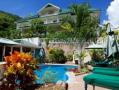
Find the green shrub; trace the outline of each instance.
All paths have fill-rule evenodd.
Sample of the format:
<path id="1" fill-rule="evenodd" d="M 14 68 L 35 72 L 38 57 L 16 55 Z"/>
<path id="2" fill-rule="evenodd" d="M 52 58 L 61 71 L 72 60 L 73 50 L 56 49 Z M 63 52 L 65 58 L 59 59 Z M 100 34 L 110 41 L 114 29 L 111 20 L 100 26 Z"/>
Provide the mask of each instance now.
<path id="1" fill-rule="evenodd" d="M 85 50 L 81 52 L 79 56 L 81 60 L 85 60 L 84 59 L 86 56 L 86 51 Z"/>
<path id="2" fill-rule="evenodd" d="M 89 71 L 88 68 L 85 67 L 81 69 L 81 72 L 88 72 Z"/>
<path id="3" fill-rule="evenodd" d="M 66 60 L 66 56 L 64 55 L 64 51 L 61 49 L 53 48 L 55 49 L 50 49 L 49 52 L 49 61 L 53 63 L 64 63 L 68 60 Z"/>
<path id="4" fill-rule="evenodd" d="M 67 60 L 68 61 L 73 61 L 73 55 L 71 54 L 69 54 L 66 56 Z"/>
<path id="5" fill-rule="evenodd" d="M 45 83 L 55 83 L 58 79 L 56 76 L 59 74 L 56 72 L 52 72 L 54 71 L 47 70 L 44 75 L 43 74 L 42 81 Z"/>
<path id="6" fill-rule="evenodd" d="M 96 50 L 92 49 L 94 50 L 90 50 L 91 59 L 96 61 L 103 60 L 104 60 L 105 56 L 104 55 L 104 50 L 100 49 L 94 49 Z"/>

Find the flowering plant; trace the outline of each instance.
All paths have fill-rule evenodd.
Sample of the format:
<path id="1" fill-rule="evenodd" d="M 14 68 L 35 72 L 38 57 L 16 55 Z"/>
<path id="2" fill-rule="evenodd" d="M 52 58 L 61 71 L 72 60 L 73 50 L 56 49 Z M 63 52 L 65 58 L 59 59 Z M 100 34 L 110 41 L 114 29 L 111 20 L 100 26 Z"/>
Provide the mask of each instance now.
<path id="1" fill-rule="evenodd" d="M 6 81 L 3 81 L 3 84 L 7 86 L 9 86 L 9 88 L 12 88 L 12 89 L 13 90 L 13 88 L 14 87 L 25 88 L 29 85 L 33 84 L 34 82 L 37 78 L 37 77 L 34 72 L 34 70 L 38 69 L 36 61 L 32 56 L 30 53 L 26 53 L 22 52 L 21 53 L 16 51 L 14 53 L 9 56 L 7 56 L 5 57 L 5 61 L 7 62 L 6 66 L 6 70 L 4 74 L 4 79 L 6 79 Z"/>

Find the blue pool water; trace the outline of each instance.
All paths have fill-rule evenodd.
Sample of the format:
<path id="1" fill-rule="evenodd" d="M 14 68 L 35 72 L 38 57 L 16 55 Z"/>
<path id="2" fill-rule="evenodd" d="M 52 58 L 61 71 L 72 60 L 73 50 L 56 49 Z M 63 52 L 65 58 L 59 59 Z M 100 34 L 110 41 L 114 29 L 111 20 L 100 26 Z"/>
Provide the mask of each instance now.
<path id="1" fill-rule="evenodd" d="M 69 69 L 76 68 L 77 68 L 77 66 L 65 65 L 41 65 L 40 67 L 39 65 L 39 70 L 36 70 L 35 72 L 38 77 L 38 80 L 36 82 L 37 84 L 41 84 L 49 82 L 55 83 L 60 80 L 63 81 L 67 81 L 68 79 L 68 75 L 67 77 L 66 73 Z"/>

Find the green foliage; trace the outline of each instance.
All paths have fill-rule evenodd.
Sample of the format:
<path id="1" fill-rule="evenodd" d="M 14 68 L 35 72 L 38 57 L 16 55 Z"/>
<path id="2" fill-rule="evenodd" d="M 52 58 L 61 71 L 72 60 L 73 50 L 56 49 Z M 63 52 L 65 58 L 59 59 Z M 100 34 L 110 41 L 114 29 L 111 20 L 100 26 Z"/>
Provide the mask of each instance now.
<path id="1" fill-rule="evenodd" d="M 103 25 L 103 26 L 104 27 L 100 28 L 99 36 L 105 38 L 107 35 L 106 30 L 107 32 L 107 24 Z"/>
<path id="2" fill-rule="evenodd" d="M 31 21 L 31 25 L 32 23 L 31 29 L 33 36 L 44 37 L 46 36 L 46 27 L 47 26 L 43 25 L 43 21 L 40 19 L 34 19 Z"/>
<path id="3" fill-rule="evenodd" d="M 85 60 L 84 59 L 86 56 L 86 51 L 82 51 L 79 56 L 81 60 Z"/>
<path id="4" fill-rule="evenodd" d="M 74 30 L 73 29 L 71 25 L 72 24 L 66 23 L 64 23 L 60 26 L 65 30 L 66 30 L 70 32 Z"/>
<path id="5" fill-rule="evenodd" d="M 56 82 L 58 78 L 56 76 L 59 74 L 56 72 L 52 72 L 54 71 L 47 70 L 44 74 L 42 78 L 42 82 L 45 83 L 53 83 L 54 82 L 55 83 Z"/>
<path id="6" fill-rule="evenodd" d="M 64 51 L 61 49 L 53 48 L 55 49 L 50 49 L 49 52 L 49 58 L 50 62 L 55 63 L 64 63 L 68 60 L 66 60 L 66 56 L 64 55 Z"/>
<path id="7" fill-rule="evenodd" d="M 46 46 L 50 45 L 49 44 L 49 39 L 47 37 L 45 40 Z"/>
<path id="8" fill-rule="evenodd" d="M 70 38 L 74 40 L 79 40 L 77 41 L 83 42 L 91 40 L 95 40 L 96 38 L 96 30 L 98 26 L 98 17 L 94 16 L 96 15 L 90 15 L 94 13 L 95 12 L 91 12 L 90 8 L 91 10 L 91 7 L 89 5 L 85 4 L 75 4 L 70 7 L 71 12 L 75 15 L 73 16 L 69 16 L 71 15 L 64 17 L 64 18 L 62 22 L 61 26 L 63 30 L 61 30 L 61 31 L 57 33 L 57 32 L 53 35 L 55 39 L 56 38 L 65 40 L 69 40 L 67 39 Z"/>
<path id="9" fill-rule="evenodd" d="M 5 38 L 9 37 L 11 31 L 8 30 L 14 30 L 16 28 L 15 23 L 16 20 L 20 19 L 20 17 L 6 12 L 0 11 L 0 37 L 5 37 Z"/>
<path id="10" fill-rule="evenodd" d="M 62 29 L 60 25 L 56 24 L 52 25 L 47 25 L 47 30 L 48 34 L 52 34 L 56 32 L 61 31 L 61 29 Z"/>
<path id="11" fill-rule="evenodd" d="M 86 67 L 85 67 L 81 69 L 81 72 L 89 72 L 88 68 Z"/>
<path id="12" fill-rule="evenodd" d="M 60 25 L 58 24 L 53 25 L 51 24 L 52 25 L 47 25 L 47 38 L 55 40 L 53 39 L 58 38 L 59 40 L 60 36 L 63 37 L 63 32 L 62 34 L 63 31 Z"/>
<path id="13" fill-rule="evenodd" d="M 69 54 L 66 56 L 67 60 L 68 61 L 73 61 L 73 55 L 71 54 Z"/>
<path id="14" fill-rule="evenodd" d="M 91 59 L 97 61 L 104 60 L 105 56 L 104 55 L 104 50 L 98 49 L 94 49 L 96 50 L 90 50 Z"/>
<path id="15" fill-rule="evenodd" d="M 79 58 L 79 53 L 77 51 L 75 54 L 74 52 L 74 57 Z"/>

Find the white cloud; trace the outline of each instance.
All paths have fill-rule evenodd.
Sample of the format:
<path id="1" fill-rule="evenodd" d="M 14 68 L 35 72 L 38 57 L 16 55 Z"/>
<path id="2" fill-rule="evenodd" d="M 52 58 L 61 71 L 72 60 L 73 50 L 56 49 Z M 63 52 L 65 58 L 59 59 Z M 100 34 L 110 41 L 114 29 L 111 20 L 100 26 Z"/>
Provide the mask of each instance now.
<path id="1" fill-rule="evenodd" d="M 113 0 L 109 6 L 107 10 L 108 19 L 112 26 L 116 28 L 119 27 L 119 0 Z"/>

